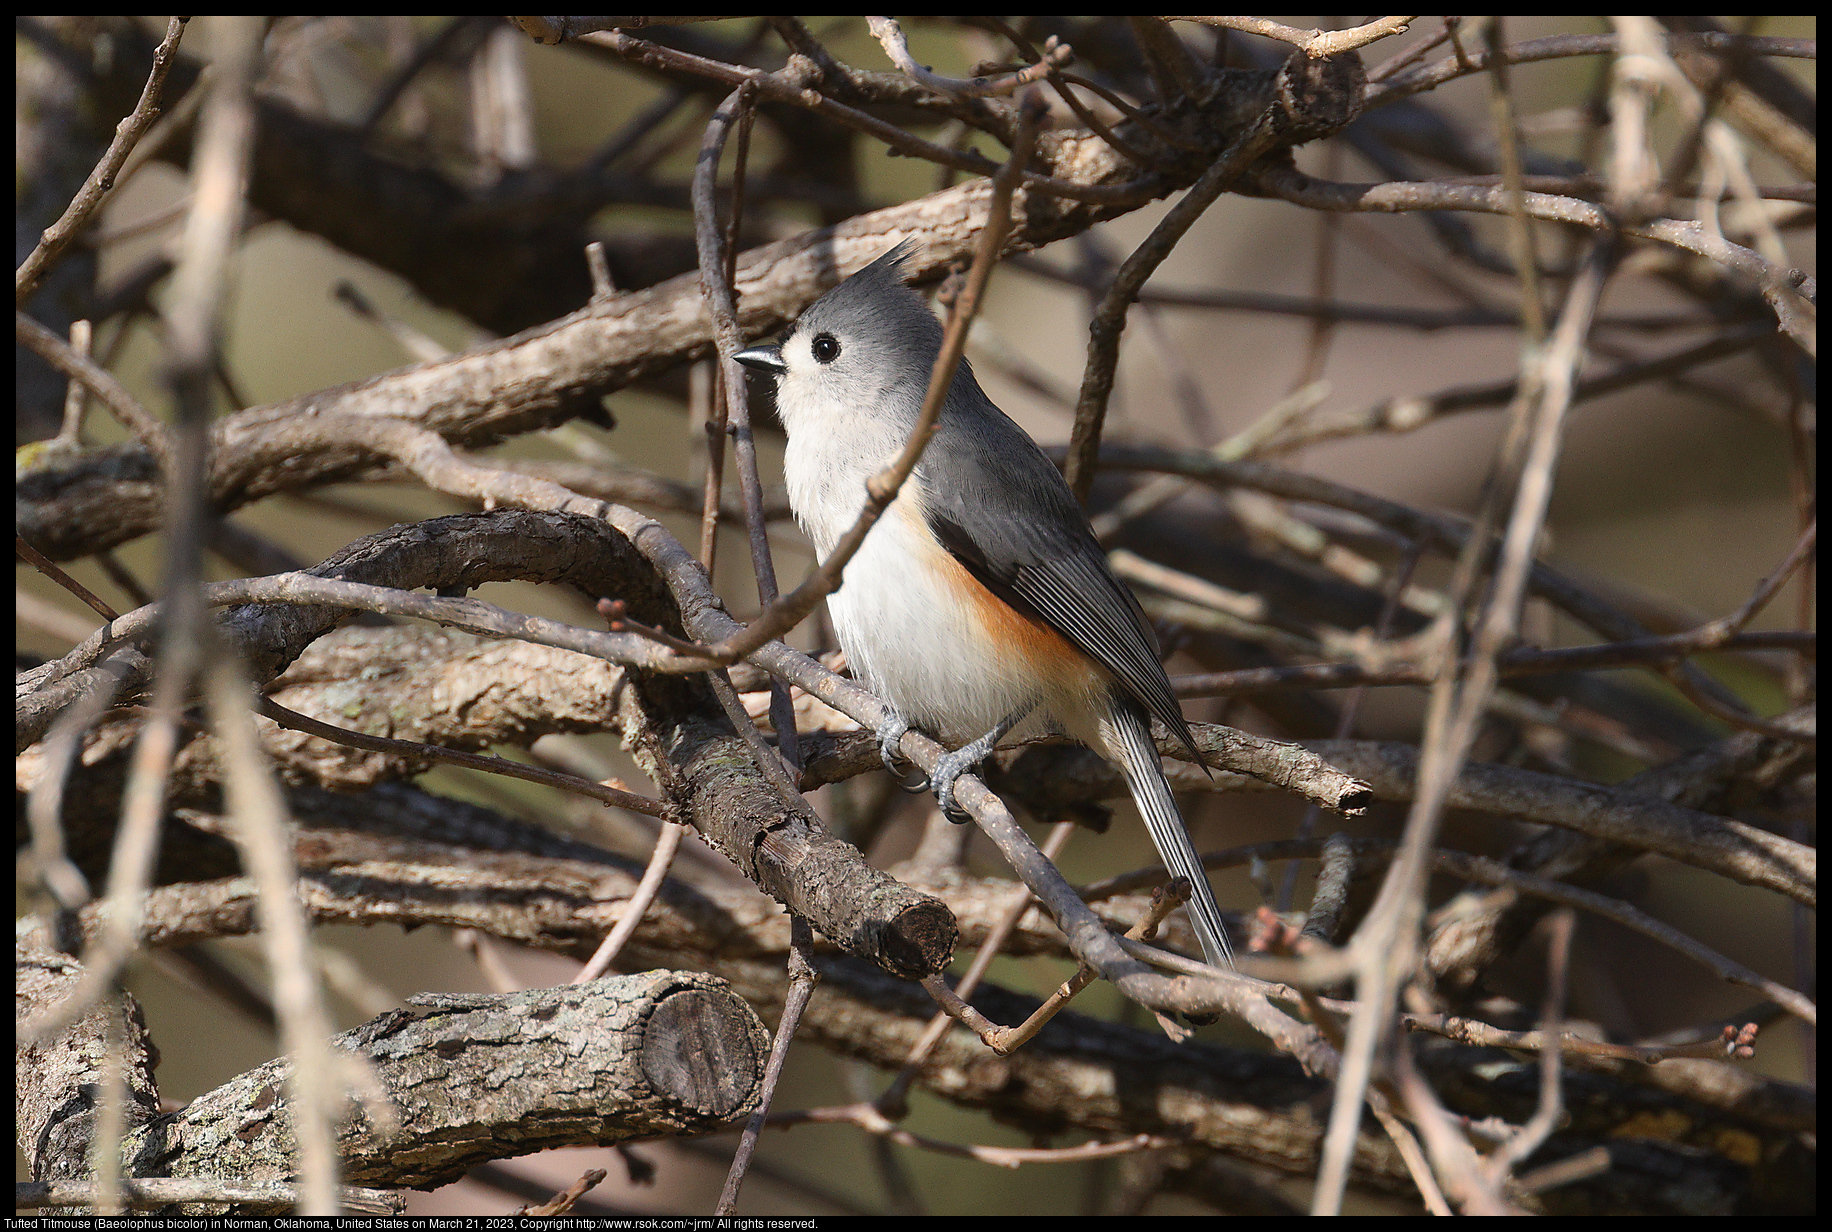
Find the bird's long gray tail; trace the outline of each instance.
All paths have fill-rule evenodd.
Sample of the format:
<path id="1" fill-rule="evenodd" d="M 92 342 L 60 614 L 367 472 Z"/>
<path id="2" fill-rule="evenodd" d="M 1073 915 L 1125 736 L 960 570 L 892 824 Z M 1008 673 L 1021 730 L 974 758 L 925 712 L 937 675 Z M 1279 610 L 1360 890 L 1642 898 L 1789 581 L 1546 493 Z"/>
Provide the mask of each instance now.
<path id="1" fill-rule="evenodd" d="M 1174 876 L 1188 877 L 1194 889 L 1187 908 L 1207 960 L 1212 965 L 1232 967 L 1232 954 L 1217 902 L 1176 805 L 1151 737 L 1148 718 L 1137 707 L 1122 702 L 1113 705 L 1112 722 L 1122 771 L 1135 802 L 1167 870 Z"/>

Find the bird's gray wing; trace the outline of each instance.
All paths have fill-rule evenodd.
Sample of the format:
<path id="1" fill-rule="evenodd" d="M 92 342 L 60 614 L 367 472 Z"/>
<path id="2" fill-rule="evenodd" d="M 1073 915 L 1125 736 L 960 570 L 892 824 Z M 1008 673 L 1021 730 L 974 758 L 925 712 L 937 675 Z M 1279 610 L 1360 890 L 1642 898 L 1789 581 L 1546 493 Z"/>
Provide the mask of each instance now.
<path id="1" fill-rule="evenodd" d="M 1155 634 L 1133 595 L 1112 573 L 1080 507 L 1059 472 L 1028 436 L 981 395 L 981 404 L 962 412 L 951 404 L 919 467 L 924 517 L 939 541 L 976 580 L 1020 613 L 1052 629 L 1111 673 L 1122 688 L 1194 752 L 1193 739 L 1159 659 Z"/>

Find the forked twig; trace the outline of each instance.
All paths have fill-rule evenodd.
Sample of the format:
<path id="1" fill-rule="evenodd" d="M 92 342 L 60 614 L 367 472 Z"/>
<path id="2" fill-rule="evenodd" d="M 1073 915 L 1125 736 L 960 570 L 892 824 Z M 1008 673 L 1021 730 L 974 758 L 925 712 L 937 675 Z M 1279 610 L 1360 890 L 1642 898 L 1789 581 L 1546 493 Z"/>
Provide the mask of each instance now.
<path id="1" fill-rule="evenodd" d="M 1010 1027 L 1001 1027 L 982 1037 L 992 1050 L 1001 1055 L 1008 1055 L 1030 1040 L 1078 994 L 1094 980 L 1098 973 L 1085 963 L 1079 965 L 1076 974 L 1057 988 L 1023 1023 Z M 1147 913 L 1125 932 L 1125 937 L 1137 941 L 1149 941 L 1153 939 L 1160 924 L 1172 911 L 1186 903 L 1192 889 L 1187 879 L 1179 877 L 1154 890 Z M 1168 1019 L 1160 1013 L 1159 1022 L 1168 1023 Z"/>
<path id="2" fill-rule="evenodd" d="M 1009 95 L 1032 83 L 1046 78 L 1073 58 L 1072 48 L 1051 39 L 1038 62 L 1018 71 L 997 76 L 962 79 L 944 77 L 917 62 L 910 52 L 906 38 L 895 18 L 869 15 L 866 19 L 870 31 L 896 66 L 909 77 L 923 86 L 945 96 L 965 98 Z"/>

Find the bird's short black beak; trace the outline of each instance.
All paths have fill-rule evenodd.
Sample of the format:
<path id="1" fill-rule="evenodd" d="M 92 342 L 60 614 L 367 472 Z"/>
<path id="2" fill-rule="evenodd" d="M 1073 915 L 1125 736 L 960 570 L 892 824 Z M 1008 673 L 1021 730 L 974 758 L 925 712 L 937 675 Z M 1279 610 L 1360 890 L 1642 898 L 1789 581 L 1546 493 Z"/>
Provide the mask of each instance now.
<path id="1" fill-rule="evenodd" d="M 757 345 L 738 352 L 734 357 L 740 364 L 753 370 L 779 376 L 785 373 L 787 369 L 781 355 L 781 347 L 774 345 Z"/>

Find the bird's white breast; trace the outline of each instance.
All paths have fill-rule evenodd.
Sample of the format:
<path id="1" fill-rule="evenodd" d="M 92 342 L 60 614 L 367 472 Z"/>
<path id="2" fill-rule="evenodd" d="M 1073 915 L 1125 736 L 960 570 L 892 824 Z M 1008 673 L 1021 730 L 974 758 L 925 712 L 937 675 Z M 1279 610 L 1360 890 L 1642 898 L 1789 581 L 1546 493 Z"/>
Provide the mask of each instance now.
<path id="1" fill-rule="evenodd" d="M 841 588 L 827 599 L 832 623 L 856 675 L 915 725 L 956 744 L 974 738 L 1017 711 L 1032 706 L 1074 723 L 1103 684 L 1079 656 L 1050 656 L 1053 635 L 1038 634 L 979 586 L 933 537 L 921 513 L 920 476 L 912 476 L 845 567 Z M 785 471 L 792 507 L 823 561 L 866 504 L 866 481 L 902 447 L 901 438 L 886 448 L 883 429 L 862 431 L 858 418 L 805 404 L 793 425 Z"/>

